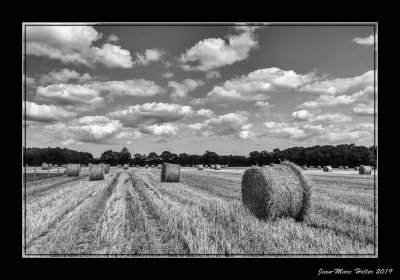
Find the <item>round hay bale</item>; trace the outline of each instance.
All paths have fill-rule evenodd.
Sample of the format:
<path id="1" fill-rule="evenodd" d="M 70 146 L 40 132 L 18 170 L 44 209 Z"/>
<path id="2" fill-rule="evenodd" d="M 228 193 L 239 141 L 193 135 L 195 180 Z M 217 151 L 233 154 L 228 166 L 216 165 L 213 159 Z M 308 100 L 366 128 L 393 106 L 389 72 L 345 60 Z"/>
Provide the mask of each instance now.
<path id="1" fill-rule="evenodd" d="M 311 197 L 311 186 L 299 166 L 286 161 L 268 168 L 263 168 L 256 166 L 251 167 L 246 170 L 242 177 L 241 188 L 243 204 L 249 209 L 252 214 L 261 219 L 273 220 L 280 217 L 292 217 L 297 221 L 303 221 L 309 213 Z"/>
<path id="2" fill-rule="evenodd" d="M 81 165 L 79 164 L 68 164 L 67 168 L 65 172 L 68 177 L 78 177 L 80 173 L 81 169 Z"/>
<path id="3" fill-rule="evenodd" d="M 372 170 L 371 166 L 360 165 L 359 168 L 359 174 L 371 175 L 372 174 Z"/>
<path id="4" fill-rule="evenodd" d="M 117 165 L 118 169 L 119 168 L 123 167 L 121 165 Z"/>
<path id="5" fill-rule="evenodd" d="M 322 167 L 321 166 L 317 166 L 317 169 L 321 169 Z"/>
<path id="6" fill-rule="evenodd" d="M 203 170 L 203 165 L 201 164 L 198 165 L 198 170 Z"/>
<path id="7" fill-rule="evenodd" d="M 307 166 L 303 166 L 301 167 L 303 170 L 307 170 L 308 169 Z"/>
<path id="8" fill-rule="evenodd" d="M 324 172 L 332 172 L 332 170 L 333 170 L 331 166 L 324 166 L 323 169 Z"/>
<path id="9" fill-rule="evenodd" d="M 90 165 L 89 166 L 89 181 L 93 181 L 104 180 L 104 168 L 103 164 L 92 164 Z"/>
<path id="10" fill-rule="evenodd" d="M 338 166 L 339 169 L 343 169 L 343 167 L 342 166 Z"/>
<path id="11" fill-rule="evenodd" d="M 348 170 L 350 168 L 347 166 L 343 166 L 343 169 Z"/>
<path id="12" fill-rule="evenodd" d="M 355 170 L 357 170 L 358 172 L 359 168 L 360 167 L 355 166 L 354 169 Z"/>
<path id="13" fill-rule="evenodd" d="M 177 164 L 163 163 L 161 173 L 161 182 L 179 182 L 180 178 L 180 168 L 179 164 Z"/>
<path id="14" fill-rule="evenodd" d="M 157 169 L 161 169 L 162 168 L 162 164 L 158 164 L 157 167 Z"/>
<path id="15" fill-rule="evenodd" d="M 124 170 L 128 170 L 129 168 L 129 164 L 124 164 L 123 168 Z"/>
<path id="16" fill-rule="evenodd" d="M 50 166 L 50 164 L 42 163 L 41 170 L 46 170 L 51 169 Z"/>
<path id="17" fill-rule="evenodd" d="M 217 164 L 216 164 L 214 168 L 216 169 L 214 170 L 221 170 L 221 165 Z"/>
<path id="18" fill-rule="evenodd" d="M 211 165 L 210 167 L 211 169 L 215 169 L 215 165 Z"/>
<path id="19" fill-rule="evenodd" d="M 105 174 L 109 174 L 110 165 L 108 164 L 104 164 L 103 167 L 104 171 L 103 169 L 104 173 Z"/>

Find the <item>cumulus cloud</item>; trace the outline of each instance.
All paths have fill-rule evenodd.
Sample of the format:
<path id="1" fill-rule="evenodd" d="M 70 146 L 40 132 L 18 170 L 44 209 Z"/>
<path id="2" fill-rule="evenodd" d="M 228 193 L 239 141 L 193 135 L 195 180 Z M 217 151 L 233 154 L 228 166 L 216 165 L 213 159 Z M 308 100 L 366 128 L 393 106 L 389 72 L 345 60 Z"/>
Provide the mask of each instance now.
<path id="1" fill-rule="evenodd" d="M 112 34 L 108 36 L 106 41 L 109 42 L 115 42 L 119 41 L 119 38 L 114 34 Z"/>
<path id="2" fill-rule="evenodd" d="M 76 113 L 67 111 L 60 107 L 52 105 L 40 105 L 36 103 L 32 102 L 26 101 L 24 105 L 26 110 L 26 120 L 29 121 L 48 123 L 60 121 L 64 119 L 76 116 Z"/>
<path id="3" fill-rule="evenodd" d="M 326 113 L 328 114 L 324 114 L 310 118 L 310 121 L 314 123 L 321 123 L 325 125 L 335 123 L 351 122 L 352 118 L 341 113 Z"/>
<path id="4" fill-rule="evenodd" d="M 272 107 L 274 106 L 268 103 L 270 102 L 264 101 L 266 102 L 261 101 L 257 101 L 254 105 L 255 108 L 262 110 L 267 110 L 271 107 Z"/>
<path id="5" fill-rule="evenodd" d="M 205 105 L 208 101 L 208 99 L 206 98 L 194 98 L 188 101 L 189 104 L 194 106 Z"/>
<path id="6" fill-rule="evenodd" d="M 80 78 L 80 74 L 76 71 L 65 68 L 64 69 L 56 70 L 52 71 L 47 74 L 42 74 L 38 80 L 39 84 L 44 85 L 56 83 L 66 83 L 71 80 L 76 80 Z"/>
<path id="7" fill-rule="evenodd" d="M 168 79 L 173 77 L 174 75 L 174 73 L 167 71 L 166 73 L 162 74 L 162 78 L 163 77 Z"/>
<path id="8" fill-rule="evenodd" d="M 124 143 L 130 139 L 136 139 L 142 135 L 139 131 L 126 128 L 117 120 L 112 120 L 103 116 L 87 116 L 82 118 L 76 119 L 68 123 L 61 123 L 61 122 L 54 124 L 45 126 L 45 131 L 51 134 L 55 138 L 61 141 L 65 145 L 84 142 L 98 144 L 115 144 L 123 142 Z"/>
<path id="9" fill-rule="evenodd" d="M 164 94 L 166 90 L 155 83 L 155 82 L 143 79 L 136 79 L 134 80 L 116 81 L 112 81 L 94 82 L 88 85 L 91 88 L 101 91 L 109 92 L 111 95 L 118 96 L 124 95 L 131 96 L 136 96 L 147 97 Z"/>
<path id="10" fill-rule="evenodd" d="M 207 71 L 229 65 L 247 58 L 251 50 L 258 48 L 258 42 L 252 29 L 248 29 L 246 30 L 240 30 L 240 34 L 228 35 L 228 42 L 220 38 L 208 38 L 200 41 L 194 46 L 187 50 L 179 59 L 182 65 L 182 68 L 187 71 L 192 70 L 203 71 Z M 189 63 L 198 63 L 194 66 L 190 65 Z"/>
<path id="11" fill-rule="evenodd" d="M 206 120 L 201 123 L 190 124 L 186 126 L 190 129 L 196 134 L 200 136 L 209 136 L 213 135 L 222 136 L 235 136 L 243 139 L 245 138 L 249 139 L 255 135 L 247 130 L 252 127 L 248 125 L 248 112 L 238 111 L 234 113 L 230 113 L 223 115 L 211 118 Z"/>
<path id="12" fill-rule="evenodd" d="M 25 80 L 27 88 L 28 87 L 34 87 L 36 86 L 36 82 L 34 78 L 30 77 L 27 76 Z"/>
<path id="13" fill-rule="evenodd" d="M 226 81 L 222 85 L 216 86 L 206 96 L 212 101 L 236 102 L 249 101 L 264 101 L 270 97 L 273 92 L 282 91 L 290 91 L 310 82 L 314 79 L 314 74 L 310 73 L 305 75 L 298 74 L 292 70 L 287 71 L 274 67 L 270 68 L 260 69 L 246 75 Z"/>
<path id="14" fill-rule="evenodd" d="M 305 84 L 299 88 L 299 91 L 316 93 L 329 95 L 333 95 L 343 93 L 352 90 L 358 90 L 366 88 L 368 86 L 373 86 L 374 82 L 374 71 L 372 70 L 366 72 L 362 75 L 349 78 L 345 78 L 327 79 L 322 81 L 320 80 Z"/>
<path id="15" fill-rule="evenodd" d="M 181 101 L 185 100 L 189 98 L 188 94 L 189 92 L 194 90 L 198 87 L 204 85 L 204 82 L 201 80 L 186 79 L 181 83 L 174 81 L 169 81 L 168 83 L 168 87 L 172 88 L 173 90 L 170 96 L 172 100 L 177 101 Z"/>
<path id="16" fill-rule="evenodd" d="M 27 54 L 46 57 L 52 59 L 57 59 L 64 63 L 71 63 L 79 65 L 86 65 L 90 67 L 94 67 L 95 63 L 101 63 L 108 67 L 114 67 L 129 68 L 133 66 L 129 50 L 125 50 L 118 46 L 106 43 L 100 48 L 92 45 L 94 42 L 101 38 L 102 35 L 96 31 L 93 27 L 89 26 L 26 26 L 26 46 Z"/>
<path id="17" fill-rule="evenodd" d="M 161 138 L 157 138 L 153 139 L 155 138 L 150 138 L 149 141 L 153 143 L 167 143 L 167 141 L 165 139 Z"/>
<path id="18" fill-rule="evenodd" d="M 250 131 L 243 130 L 239 133 L 238 137 L 244 140 L 248 140 L 255 139 L 255 135 L 254 133 Z"/>
<path id="19" fill-rule="evenodd" d="M 136 54 L 137 58 L 135 62 L 135 64 L 147 65 L 151 63 L 151 62 L 155 62 L 161 60 L 162 58 L 162 57 L 165 53 L 163 50 L 159 49 L 149 49 L 145 50 L 144 54 L 138 53 Z"/>
<path id="20" fill-rule="evenodd" d="M 370 45 L 374 45 L 374 36 L 372 33 L 370 36 L 363 38 L 357 37 L 353 39 L 354 42 L 358 44 L 370 46 Z"/>
<path id="21" fill-rule="evenodd" d="M 160 136 L 171 135 L 175 135 L 178 133 L 179 129 L 178 125 L 176 124 L 170 123 L 167 123 L 163 124 L 156 124 L 147 126 L 145 125 L 140 127 L 140 131 L 147 134 L 155 135 Z"/>
<path id="22" fill-rule="evenodd" d="M 296 111 L 292 113 L 292 116 L 295 120 L 300 121 L 306 121 L 313 117 L 314 115 L 309 112 L 310 111 L 304 110 L 299 110 L 301 111 Z"/>
<path id="23" fill-rule="evenodd" d="M 219 71 L 217 71 L 213 70 L 215 71 L 210 71 L 206 73 L 206 77 L 207 79 L 216 78 L 220 78 L 221 76 Z"/>
<path id="24" fill-rule="evenodd" d="M 141 125 L 150 125 L 161 124 L 178 121 L 193 115 L 194 113 L 193 109 L 189 106 L 183 106 L 176 104 L 162 103 L 158 103 L 155 102 L 151 103 L 147 103 L 140 105 L 131 106 L 125 109 L 112 112 L 108 114 L 109 118 L 120 120 L 125 126 L 130 127 L 141 127 Z"/>
<path id="25" fill-rule="evenodd" d="M 374 113 L 376 113 L 376 111 L 374 111 L 374 105 L 373 103 L 365 104 L 361 103 L 361 104 L 356 105 L 352 110 L 354 114 L 362 116 L 374 116 Z"/>
<path id="26" fill-rule="evenodd" d="M 208 117 L 209 118 L 213 116 L 214 114 L 214 112 L 212 110 L 208 109 L 199 109 L 201 110 L 197 110 L 196 115 L 204 117 Z"/>

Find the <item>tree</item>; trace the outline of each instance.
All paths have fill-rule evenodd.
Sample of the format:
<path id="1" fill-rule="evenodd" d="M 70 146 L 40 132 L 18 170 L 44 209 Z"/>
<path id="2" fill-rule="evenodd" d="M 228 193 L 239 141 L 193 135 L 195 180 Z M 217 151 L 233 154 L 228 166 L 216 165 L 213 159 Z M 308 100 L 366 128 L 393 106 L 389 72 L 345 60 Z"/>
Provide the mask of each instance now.
<path id="1" fill-rule="evenodd" d="M 131 154 L 127 148 L 125 147 L 123 148 L 122 148 L 119 154 L 118 159 L 118 163 L 122 165 L 122 164 L 126 164 L 130 162 L 131 160 Z"/>
<path id="2" fill-rule="evenodd" d="M 167 151 L 163 151 L 161 155 L 162 161 L 165 162 L 170 162 L 171 160 L 172 155 L 171 152 Z"/>

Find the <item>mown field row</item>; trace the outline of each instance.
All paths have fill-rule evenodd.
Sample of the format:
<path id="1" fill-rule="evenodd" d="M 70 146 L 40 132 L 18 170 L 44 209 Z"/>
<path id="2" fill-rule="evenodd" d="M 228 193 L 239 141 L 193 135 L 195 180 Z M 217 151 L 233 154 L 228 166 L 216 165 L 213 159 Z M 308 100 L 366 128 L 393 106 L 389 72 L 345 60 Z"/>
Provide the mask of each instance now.
<path id="1" fill-rule="evenodd" d="M 312 213 L 305 223 L 299 223 L 290 218 L 281 219 L 271 222 L 262 221 L 253 216 L 242 206 L 240 185 L 241 173 L 216 172 L 212 170 L 197 171 L 193 169 L 181 169 L 181 183 L 160 183 L 160 169 L 150 169 L 140 168 L 127 171 L 114 170 L 102 181 L 88 181 L 86 173 L 77 178 L 65 177 L 52 178 L 28 183 L 26 187 L 26 254 L 199 254 L 237 255 L 244 254 L 374 254 L 375 237 L 374 232 L 374 176 L 340 175 L 307 174 L 313 185 Z"/>

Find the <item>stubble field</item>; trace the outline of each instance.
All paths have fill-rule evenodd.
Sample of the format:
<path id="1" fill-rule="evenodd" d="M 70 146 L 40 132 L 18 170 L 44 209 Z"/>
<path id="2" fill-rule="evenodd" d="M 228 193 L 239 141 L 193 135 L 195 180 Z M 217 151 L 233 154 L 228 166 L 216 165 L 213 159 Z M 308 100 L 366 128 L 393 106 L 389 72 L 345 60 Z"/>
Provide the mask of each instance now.
<path id="1" fill-rule="evenodd" d="M 312 183 L 312 211 L 306 222 L 300 224 L 289 217 L 271 222 L 262 221 L 251 215 L 247 209 L 242 206 L 240 181 L 244 168 L 231 168 L 218 171 L 207 169 L 200 171 L 194 168 L 181 168 L 181 176 L 180 183 L 160 183 L 160 168 L 130 168 L 126 170 L 112 168 L 103 181 L 88 181 L 88 171 L 84 167 L 79 178 L 62 176 L 27 182 L 24 192 L 24 249 L 26 255 L 45 254 L 76 254 L 199 255 L 311 255 L 358 255 L 362 256 L 375 254 L 374 205 L 374 180 L 377 176 L 360 175 L 354 170 L 325 173 L 320 170 L 309 170 L 303 171 Z"/>

